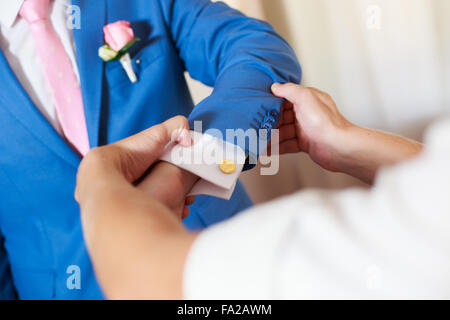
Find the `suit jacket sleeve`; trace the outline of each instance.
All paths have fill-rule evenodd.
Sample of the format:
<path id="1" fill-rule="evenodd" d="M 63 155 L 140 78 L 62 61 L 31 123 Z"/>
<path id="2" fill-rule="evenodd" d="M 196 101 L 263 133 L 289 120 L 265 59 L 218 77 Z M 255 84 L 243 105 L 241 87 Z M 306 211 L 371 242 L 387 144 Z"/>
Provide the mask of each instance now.
<path id="1" fill-rule="evenodd" d="M 201 120 L 203 130 L 218 129 L 221 134 L 220 138 L 241 146 L 254 161 L 263 150 L 249 148 L 248 143 L 226 139 L 226 129 L 256 129 L 254 130 L 276 128 L 279 120 L 282 101 L 271 94 L 270 86 L 275 82 L 292 82 L 299 83 L 301 78 L 301 69 L 294 52 L 287 42 L 280 37 L 269 24 L 246 16 L 222 3 L 205 0 L 160 0 L 167 24 L 187 70 L 194 79 L 214 88 L 213 94 L 196 106 L 189 118 L 192 127 L 195 120 Z"/>

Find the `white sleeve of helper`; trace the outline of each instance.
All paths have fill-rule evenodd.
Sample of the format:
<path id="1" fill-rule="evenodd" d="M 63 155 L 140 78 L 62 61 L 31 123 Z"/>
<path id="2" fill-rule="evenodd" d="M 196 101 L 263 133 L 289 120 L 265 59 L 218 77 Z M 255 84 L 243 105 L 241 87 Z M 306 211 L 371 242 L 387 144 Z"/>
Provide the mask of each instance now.
<path id="1" fill-rule="evenodd" d="M 450 121 L 433 128 L 430 132 L 424 153 L 417 158 L 399 165 L 381 170 L 373 190 L 353 189 L 339 192 L 319 191 L 307 191 L 258 207 L 202 232 L 193 244 L 185 265 L 184 278 L 184 298 L 189 299 L 450 299 L 450 196 Z"/>

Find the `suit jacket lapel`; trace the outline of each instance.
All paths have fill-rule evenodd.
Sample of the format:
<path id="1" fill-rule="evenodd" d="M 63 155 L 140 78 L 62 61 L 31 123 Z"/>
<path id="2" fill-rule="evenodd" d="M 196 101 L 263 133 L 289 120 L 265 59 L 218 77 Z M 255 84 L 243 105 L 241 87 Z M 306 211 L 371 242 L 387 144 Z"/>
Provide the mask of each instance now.
<path id="1" fill-rule="evenodd" d="M 81 81 L 81 85 L 85 111 L 91 149 L 99 145 L 99 137 L 103 84 L 103 70 L 104 66 L 103 62 L 98 56 L 98 48 L 104 44 L 104 37 L 103 28 L 106 23 L 106 5 L 105 0 L 72 0 L 72 4 L 78 6 L 81 10 L 81 28 L 73 30 L 75 43 L 77 60 Z"/>
<path id="2" fill-rule="evenodd" d="M 77 154 L 55 130 L 45 117 L 38 110 L 25 91 L 10 67 L 6 58 L 0 49 L 0 74 L 2 74 L 2 94 L 0 97 L 0 104 L 21 124 L 35 137 L 60 157 L 76 167 L 79 166 L 80 158 Z"/>

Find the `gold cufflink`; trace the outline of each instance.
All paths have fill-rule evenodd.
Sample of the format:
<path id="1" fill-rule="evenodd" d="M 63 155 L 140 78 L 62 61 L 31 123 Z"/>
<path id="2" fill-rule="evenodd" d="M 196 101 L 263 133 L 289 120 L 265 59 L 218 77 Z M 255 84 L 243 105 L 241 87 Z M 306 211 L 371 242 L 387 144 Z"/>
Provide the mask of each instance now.
<path id="1" fill-rule="evenodd" d="M 223 160 L 220 165 L 220 169 L 223 173 L 227 174 L 231 174 L 235 172 L 237 167 L 235 162 L 231 160 Z"/>

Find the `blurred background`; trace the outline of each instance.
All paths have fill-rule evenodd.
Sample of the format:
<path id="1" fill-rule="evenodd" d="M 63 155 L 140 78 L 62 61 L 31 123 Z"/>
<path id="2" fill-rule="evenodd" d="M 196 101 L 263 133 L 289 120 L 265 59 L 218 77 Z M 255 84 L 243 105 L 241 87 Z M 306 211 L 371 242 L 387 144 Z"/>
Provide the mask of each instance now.
<path id="1" fill-rule="evenodd" d="M 450 0 L 225 0 L 225 2 L 249 15 L 269 22 L 293 46 L 303 67 L 303 84 L 320 88 L 333 96 L 341 112 L 351 121 L 359 125 L 393 132 L 421 140 L 426 127 L 432 122 L 450 111 Z M 244 173 L 242 179 L 254 201 L 260 203 L 307 187 L 337 189 L 363 185 L 357 181 L 343 175 L 324 172 L 303 155 L 282 156 L 279 174 L 272 176 L 261 176 L 259 169 Z M 193 98 L 198 102 L 210 94 L 211 89 L 189 79 Z"/>

